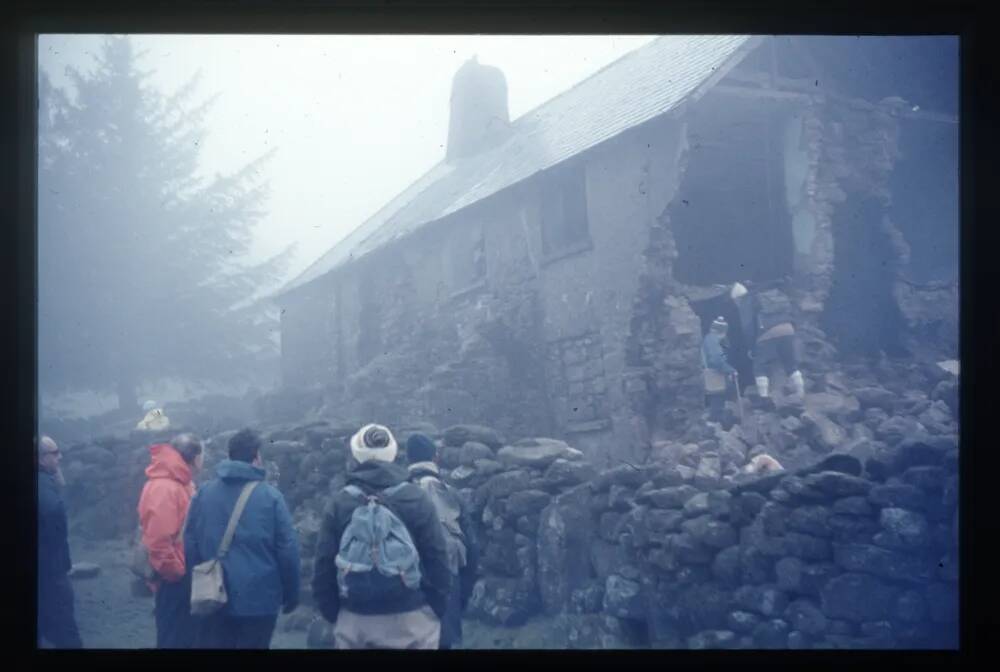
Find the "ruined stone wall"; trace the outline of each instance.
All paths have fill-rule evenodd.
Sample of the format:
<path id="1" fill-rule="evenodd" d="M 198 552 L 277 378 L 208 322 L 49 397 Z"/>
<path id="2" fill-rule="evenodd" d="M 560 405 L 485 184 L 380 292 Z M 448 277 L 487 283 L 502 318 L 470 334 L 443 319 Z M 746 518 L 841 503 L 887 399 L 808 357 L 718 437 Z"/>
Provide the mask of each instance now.
<path id="1" fill-rule="evenodd" d="M 631 308 L 637 289 L 637 267 L 647 239 L 651 213 L 659 212 L 670 195 L 671 173 L 681 135 L 675 123 L 662 121 L 639 132 L 630 133 L 584 156 L 589 244 L 567 254 L 543 256 L 539 182 L 530 181 L 414 233 L 311 286 L 294 292 L 285 311 L 316 311 L 312 318 L 287 318 L 286 381 L 320 380 L 327 394 L 324 416 L 336 419 L 374 417 L 401 422 L 427 420 L 442 426 L 462 421 L 488 422 L 515 437 L 539 434 L 571 436 L 598 463 L 621 458 L 638 459 L 635 446 L 644 444 L 626 388 L 625 342 Z M 475 283 L 455 277 L 465 233 L 481 228 L 486 274 Z M 297 344 L 311 344 L 302 331 L 312 329 L 325 344 L 308 354 L 296 351 Z M 305 366 L 310 374 L 293 373 Z"/>

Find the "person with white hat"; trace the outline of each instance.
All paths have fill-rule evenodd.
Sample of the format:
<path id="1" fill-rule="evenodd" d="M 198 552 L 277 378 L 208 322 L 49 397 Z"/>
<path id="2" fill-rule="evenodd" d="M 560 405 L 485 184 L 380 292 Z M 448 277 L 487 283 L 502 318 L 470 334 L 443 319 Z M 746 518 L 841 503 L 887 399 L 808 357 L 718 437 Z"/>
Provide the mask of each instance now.
<path id="1" fill-rule="evenodd" d="M 352 459 L 345 487 L 332 496 L 324 512 L 316 553 L 312 589 L 319 611 L 326 620 L 334 624 L 334 640 L 337 649 L 393 648 L 437 649 L 440 641 L 441 618 L 445 615 L 451 580 L 446 539 L 436 509 L 428 493 L 409 481 L 408 468 L 394 463 L 399 448 L 390 430 L 379 424 L 366 424 L 349 440 Z"/>
<path id="2" fill-rule="evenodd" d="M 737 374 L 736 369 L 730 365 L 727 359 L 723 344 L 728 328 L 728 324 L 723 317 L 719 316 L 713 322 L 708 333 L 703 339 L 701 353 L 704 372 L 704 382 L 709 411 L 709 421 L 715 423 L 722 423 L 724 405 L 729 381 L 735 382 Z"/>
<path id="3" fill-rule="evenodd" d="M 147 412 L 142 420 L 137 424 L 136 429 L 144 431 L 164 431 L 170 428 L 170 420 L 164 413 L 163 409 L 158 406 L 157 402 L 148 399 L 143 405 L 143 411 Z"/>

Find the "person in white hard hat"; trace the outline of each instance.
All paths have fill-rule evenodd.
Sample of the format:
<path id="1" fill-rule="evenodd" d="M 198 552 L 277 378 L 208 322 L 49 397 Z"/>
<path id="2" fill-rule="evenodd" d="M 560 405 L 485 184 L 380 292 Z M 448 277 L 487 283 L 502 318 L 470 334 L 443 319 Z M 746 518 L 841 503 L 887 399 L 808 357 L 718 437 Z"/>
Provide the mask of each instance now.
<path id="1" fill-rule="evenodd" d="M 143 409 L 146 413 L 143 419 L 137 425 L 135 429 L 145 431 L 162 431 L 170 428 L 170 420 L 164 413 L 163 409 L 153 400 L 147 400 L 143 405 Z"/>

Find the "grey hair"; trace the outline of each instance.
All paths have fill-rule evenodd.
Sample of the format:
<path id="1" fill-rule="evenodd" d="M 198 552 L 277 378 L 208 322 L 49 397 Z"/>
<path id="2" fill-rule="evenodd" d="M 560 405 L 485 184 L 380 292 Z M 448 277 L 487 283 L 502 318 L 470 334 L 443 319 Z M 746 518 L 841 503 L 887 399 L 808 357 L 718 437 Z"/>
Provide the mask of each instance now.
<path id="1" fill-rule="evenodd" d="M 182 457 L 189 464 L 193 462 L 203 451 L 203 442 L 193 434 L 189 433 L 182 433 L 171 439 L 170 444 Z"/>

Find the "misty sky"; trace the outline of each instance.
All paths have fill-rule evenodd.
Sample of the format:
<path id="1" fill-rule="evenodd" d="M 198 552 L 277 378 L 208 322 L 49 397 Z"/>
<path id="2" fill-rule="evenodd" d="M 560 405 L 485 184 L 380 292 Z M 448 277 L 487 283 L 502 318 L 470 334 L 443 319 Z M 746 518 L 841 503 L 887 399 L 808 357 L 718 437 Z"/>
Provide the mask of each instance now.
<path id="1" fill-rule="evenodd" d="M 501 67 L 507 78 L 512 121 L 653 38 L 648 36 L 277 36 L 133 35 L 138 51 L 146 50 L 139 67 L 154 72 L 152 81 L 165 92 L 172 92 L 200 70 L 200 97 L 221 94 L 206 120 L 207 136 L 202 154 L 204 174 L 232 171 L 275 146 L 279 150 L 270 166 L 269 215 L 258 229 L 253 257 L 262 258 L 298 242 L 298 253 L 289 272 L 292 278 L 444 156 L 452 75 L 465 60 L 476 54 L 480 63 Z M 88 35 L 44 35 L 39 37 L 39 65 L 58 87 L 69 85 L 64 73 L 67 64 L 89 73 L 102 36 Z"/>

